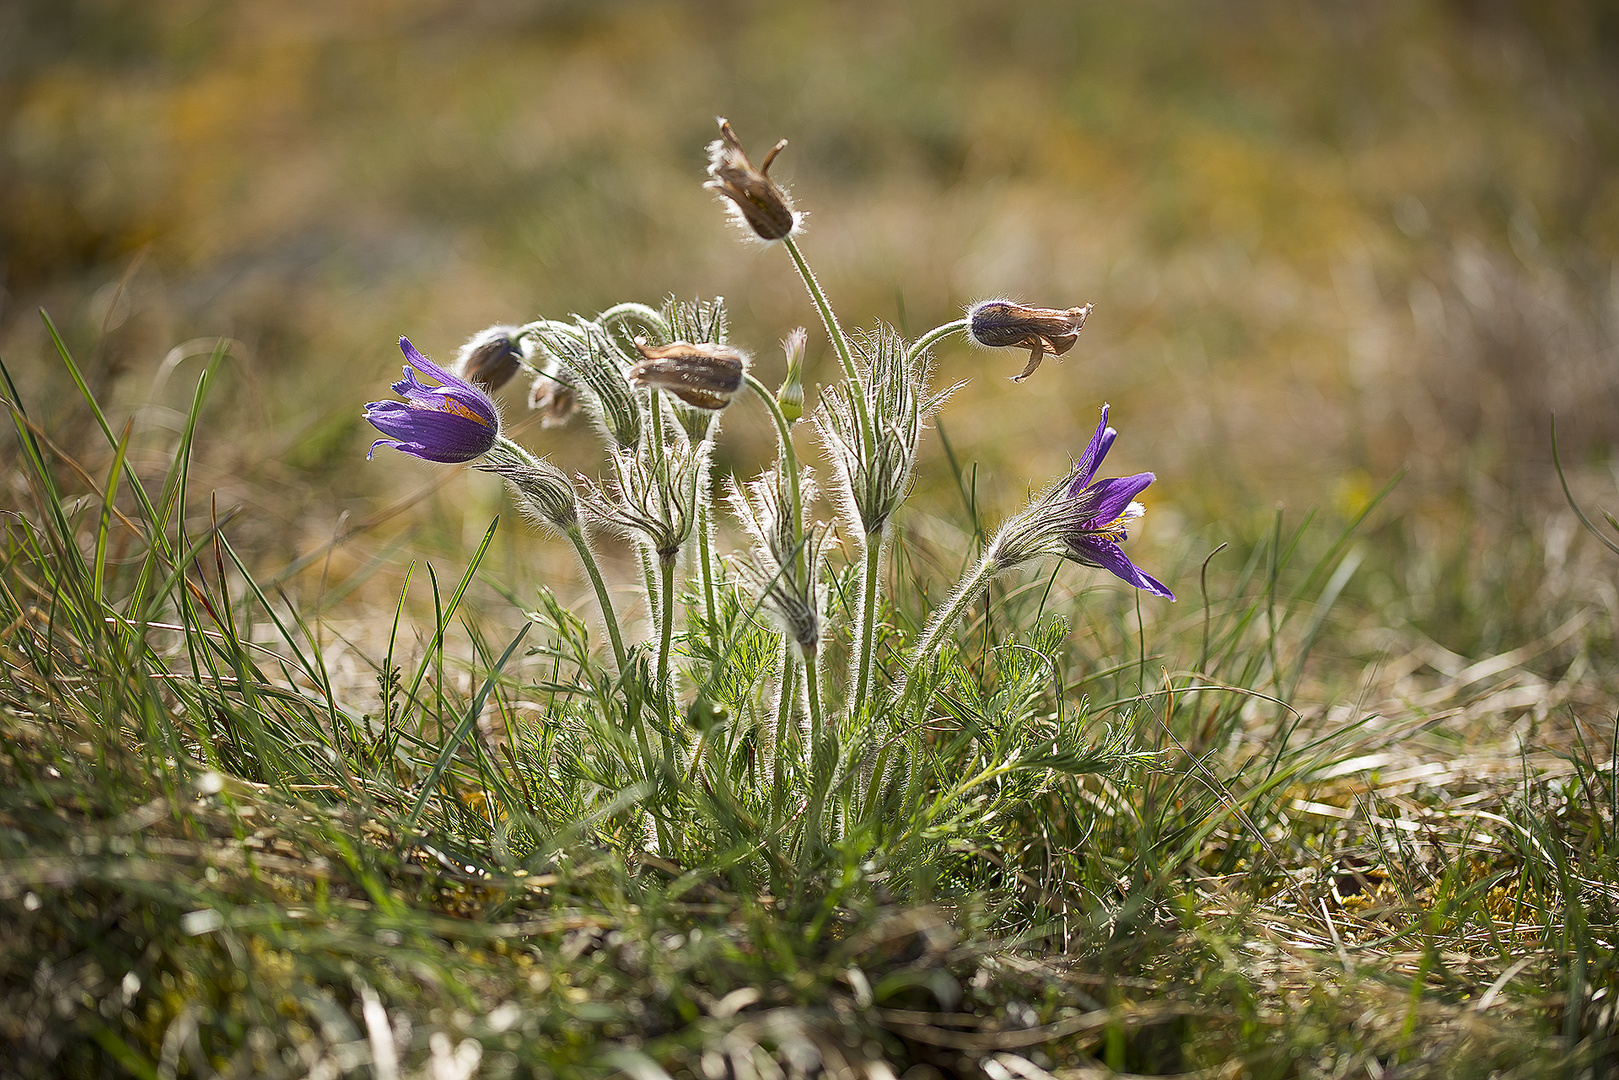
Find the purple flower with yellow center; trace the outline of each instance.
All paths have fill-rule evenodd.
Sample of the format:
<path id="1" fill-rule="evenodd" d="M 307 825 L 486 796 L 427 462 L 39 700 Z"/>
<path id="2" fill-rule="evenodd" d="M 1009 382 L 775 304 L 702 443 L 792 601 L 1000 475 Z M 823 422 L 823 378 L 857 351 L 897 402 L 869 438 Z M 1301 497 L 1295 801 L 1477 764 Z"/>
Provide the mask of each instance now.
<path id="1" fill-rule="evenodd" d="M 996 573 L 1041 556 L 1056 555 L 1084 565 L 1106 570 L 1140 590 L 1174 601 L 1171 590 L 1136 566 L 1120 547 L 1127 538 L 1129 524 L 1143 515 L 1145 509 L 1134 499 L 1156 479 L 1150 471 L 1123 478 L 1093 479 L 1118 434 L 1107 422 L 1110 407 L 1103 405 L 1099 426 L 1069 477 L 1035 500 L 1026 510 L 1005 524 L 985 555 Z"/>
<path id="2" fill-rule="evenodd" d="M 391 388 L 407 400 L 370 402 L 366 407 L 366 419 L 389 438 L 375 440 L 367 456 L 369 460 L 377 446 L 387 445 L 425 460 L 443 463 L 464 463 L 488 453 L 499 436 L 500 423 L 493 401 L 484 390 L 435 365 L 402 336 L 399 345 L 407 360 L 403 369 L 404 377 Z M 433 386 L 419 380 L 418 374 L 439 384 Z"/>

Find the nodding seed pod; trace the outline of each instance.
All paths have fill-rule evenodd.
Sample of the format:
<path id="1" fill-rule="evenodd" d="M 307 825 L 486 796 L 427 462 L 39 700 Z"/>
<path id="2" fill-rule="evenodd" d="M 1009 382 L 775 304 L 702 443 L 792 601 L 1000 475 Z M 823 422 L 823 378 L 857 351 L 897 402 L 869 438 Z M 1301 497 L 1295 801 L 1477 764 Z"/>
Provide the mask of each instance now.
<path id="1" fill-rule="evenodd" d="M 716 411 L 726 407 L 742 385 L 746 362 L 744 354 L 731 346 L 713 343 L 676 342 L 662 346 L 649 346 L 644 338 L 637 338 L 634 344 L 641 357 L 629 370 L 628 377 L 634 385 L 664 390 L 693 408 Z"/>
<path id="2" fill-rule="evenodd" d="M 744 152 L 738 138 L 727 120 L 718 117 L 721 137 L 708 145 L 710 180 L 703 185 L 729 200 L 731 210 L 738 223 L 765 241 L 781 240 L 798 230 L 802 220 L 784 190 L 768 177 L 768 171 L 776 156 L 788 143 L 782 139 L 769 152 L 760 167 L 754 168 Z"/>
<path id="3" fill-rule="evenodd" d="M 1019 347 L 1030 349 L 1028 364 L 1020 374 L 1011 378 L 1020 383 L 1034 373 L 1045 356 L 1061 356 L 1072 348 L 1092 308 L 1090 304 L 1066 309 L 1048 309 L 1030 306 L 1004 299 L 993 299 L 977 303 L 968 308 L 969 334 L 975 342 L 990 348 Z"/>
<path id="4" fill-rule="evenodd" d="M 550 428 L 565 425 L 579 409 L 579 396 L 573 387 L 563 382 L 549 369 L 536 376 L 531 385 L 528 400 L 529 408 L 538 413 L 542 428 Z"/>

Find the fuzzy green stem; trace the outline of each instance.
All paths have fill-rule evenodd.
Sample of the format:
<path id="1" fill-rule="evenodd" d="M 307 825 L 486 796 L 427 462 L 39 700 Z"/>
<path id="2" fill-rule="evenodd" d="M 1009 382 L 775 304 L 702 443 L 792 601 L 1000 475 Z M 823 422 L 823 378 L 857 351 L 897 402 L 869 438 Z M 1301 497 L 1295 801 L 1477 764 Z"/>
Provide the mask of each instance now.
<path id="1" fill-rule="evenodd" d="M 794 703 L 796 696 L 795 664 L 798 647 L 789 635 L 784 635 L 781 669 L 781 688 L 776 711 L 773 745 L 768 748 L 774 759 L 772 802 L 778 822 L 786 794 L 785 764 L 787 759 L 786 750 L 790 744 L 789 731 L 794 724 Z"/>
<path id="2" fill-rule="evenodd" d="M 793 238 L 789 235 L 782 240 L 812 300 L 816 306 L 850 383 L 866 458 L 869 462 L 874 455 L 875 438 L 864 391 L 849 343 L 819 283 Z"/>
<path id="3" fill-rule="evenodd" d="M 791 434 L 791 427 L 773 393 L 750 373 L 744 373 L 745 382 L 765 405 L 776 425 L 784 463 L 783 467 L 789 484 L 789 497 L 794 518 L 794 538 L 801 551 L 803 534 L 802 513 L 798 465 Z"/>
<path id="4" fill-rule="evenodd" d="M 596 593 L 613 650 L 618 670 L 621 675 L 627 670 L 627 661 L 618 621 L 596 559 L 579 524 L 575 523 L 565 534 L 573 545 Z"/>
<path id="5" fill-rule="evenodd" d="M 817 674 L 817 651 L 815 646 L 799 646 L 805 669 L 812 745 L 822 737 L 823 731 L 823 723 Z"/>
<path id="6" fill-rule="evenodd" d="M 582 342 L 584 338 L 584 334 L 577 325 L 546 319 L 541 319 L 526 324 L 519 328 L 515 336 L 516 341 L 535 335 L 543 330 L 566 335 Z"/>
<path id="7" fill-rule="evenodd" d="M 970 320 L 966 317 L 936 326 L 918 338 L 907 350 L 907 367 L 912 366 L 920 355 L 936 342 L 954 333 L 967 330 L 970 326 Z"/>
<path id="8" fill-rule="evenodd" d="M 620 323 L 628 319 L 636 319 L 648 326 L 658 328 L 666 337 L 669 332 L 668 326 L 661 313 L 647 305 L 635 302 L 624 302 L 612 306 L 601 312 L 596 318 L 597 324 L 604 327 Z"/>
<path id="9" fill-rule="evenodd" d="M 875 626 L 877 619 L 877 593 L 882 553 L 886 535 L 886 528 L 865 537 L 865 556 L 863 570 L 863 585 L 858 644 L 856 689 L 850 712 L 851 717 L 858 718 L 864 709 L 870 687 L 874 653 Z"/>
<path id="10" fill-rule="evenodd" d="M 707 497 L 698 502 L 697 526 L 698 532 L 700 569 L 711 648 L 716 658 L 719 656 L 720 642 L 716 596 L 716 588 L 710 531 L 711 527 L 711 509 Z"/>
<path id="11" fill-rule="evenodd" d="M 800 650 L 805 670 L 810 721 L 809 758 L 810 770 L 810 795 L 804 835 L 800 851 L 800 869 L 806 871 L 816 846 L 820 843 L 826 793 L 830 782 L 831 762 L 823 776 L 821 748 L 825 735 L 820 703 L 815 649 L 811 647 Z"/>
<path id="12" fill-rule="evenodd" d="M 906 693 L 914 686 L 916 674 L 934 658 L 941 640 L 951 631 L 964 613 L 995 576 L 998 568 L 993 560 L 987 558 L 980 561 L 976 568 L 961 579 L 949 600 L 935 614 L 922 638 L 913 650 Z M 915 703 L 915 719 L 920 720 L 920 712 L 924 703 L 918 699 Z"/>
<path id="13" fill-rule="evenodd" d="M 665 729 L 665 756 L 672 761 L 672 741 L 671 704 L 672 696 L 669 685 L 669 657 L 672 639 L 672 626 L 675 558 L 659 556 L 661 586 L 661 619 L 656 688 L 659 700 L 659 714 Z"/>

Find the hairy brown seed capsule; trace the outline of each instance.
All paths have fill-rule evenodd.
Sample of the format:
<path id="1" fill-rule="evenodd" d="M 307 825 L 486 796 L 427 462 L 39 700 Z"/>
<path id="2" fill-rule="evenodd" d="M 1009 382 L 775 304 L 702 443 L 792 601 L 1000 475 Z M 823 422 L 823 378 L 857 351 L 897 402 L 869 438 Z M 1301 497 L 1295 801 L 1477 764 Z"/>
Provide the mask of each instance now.
<path id="1" fill-rule="evenodd" d="M 779 240 L 793 233 L 798 227 L 800 219 L 783 189 L 768 177 L 768 171 L 777 154 L 788 144 L 782 139 L 769 152 L 760 167 L 755 168 L 746 156 L 734 131 L 727 120 L 719 118 L 721 137 L 708 145 L 710 180 L 703 185 L 730 200 L 733 211 L 742 223 L 762 239 L 769 241 Z"/>
<path id="2" fill-rule="evenodd" d="M 641 357 L 627 373 L 633 384 L 667 391 L 685 403 L 699 409 L 718 410 L 726 407 L 741 387 L 746 364 L 744 356 L 739 350 L 723 344 L 678 342 L 663 346 L 649 347 L 644 339 L 636 339 L 635 346 Z"/>
<path id="3" fill-rule="evenodd" d="M 1073 347 L 1092 307 L 1088 304 L 1066 309 L 1048 309 L 1030 306 L 1003 299 L 994 299 L 975 304 L 968 310 L 969 330 L 972 339 L 987 347 L 1021 347 L 1030 349 L 1029 361 L 1024 370 L 1012 379 L 1020 382 L 1028 378 L 1038 367 L 1045 356 L 1061 356 Z"/>

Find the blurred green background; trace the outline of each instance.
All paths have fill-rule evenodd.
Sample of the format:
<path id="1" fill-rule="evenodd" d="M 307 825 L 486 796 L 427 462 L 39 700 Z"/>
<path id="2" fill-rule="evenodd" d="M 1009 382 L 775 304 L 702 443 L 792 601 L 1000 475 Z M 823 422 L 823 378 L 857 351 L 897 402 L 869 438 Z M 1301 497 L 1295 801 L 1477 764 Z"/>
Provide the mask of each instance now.
<path id="1" fill-rule="evenodd" d="M 1075 351 L 1014 386 L 1022 356 L 949 344 L 938 352 L 941 381 L 968 380 L 942 419 L 992 522 L 1064 468 L 1109 400 L 1122 435 L 1109 471 L 1156 470 L 1140 562 L 1177 560 L 1183 593 L 1222 529 L 1265 528 L 1276 502 L 1349 513 L 1402 465 L 1412 469 L 1388 512 L 1408 541 L 1539 529 L 1562 499 L 1549 465 L 1551 413 L 1581 491 L 1611 500 L 1619 389 L 1619 18 L 1613 5 L 1572 1 L 1131 3 L 959 0 L 723 2 L 448 0 L 11 0 L 0 12 L 0 353 L 63 448 L 90 447 L 88 421 L 52 353 L 36 308 L 48 309 L 118 415 L 139 414 L 138 457 L 160 463 L 214 337 L 235 339 L 196 457 L 196 485 L 248 510 L 232 533 L 271 567 L 409 502 L 334 556 L 358 566 L 404 527 L 477 537 L 501 499 L 492 483 L 386 453 L 367 464 L 361 408 L 397 376 L 401 332 L 440 360 L 482 326 L 664 297 L 723 294 L 767 381 L 780 369 L 776 340 L 814 316 L 782 252 L 742 242 L 700 183 L 716 114 L 729 116 L 756 157 L 781 136 L 792 140 L 775 169 L 811 216 L 803 246 L 848 325 L 886 319 L 918 333 L 986 295 L 1096 308 Z M 596 472 L 597 444 L 583 427 L 518 434 L 573 469 Z M 730 467 L 749 470 L 766 450 L 762 419 L 728 418 Z M 961 512 L 936 436 L 922 468 L 940 515 Z M 505 391 L 509 419 L 523 421 L 523 386 Z M 834 370 L 817 330 L 810 373 Z"/>

